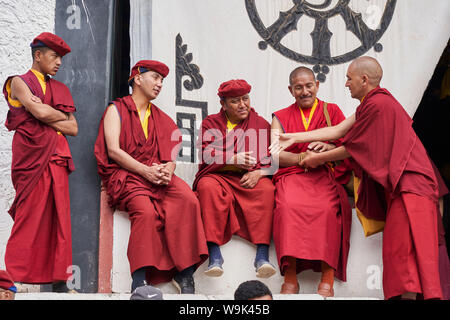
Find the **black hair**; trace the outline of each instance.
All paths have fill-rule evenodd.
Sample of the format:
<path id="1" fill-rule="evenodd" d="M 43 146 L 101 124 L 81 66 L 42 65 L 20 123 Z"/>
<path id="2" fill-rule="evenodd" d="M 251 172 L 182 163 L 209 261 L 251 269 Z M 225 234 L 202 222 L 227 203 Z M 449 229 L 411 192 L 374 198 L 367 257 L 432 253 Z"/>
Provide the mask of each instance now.
<path id="1" fill-rule="evenodd" d="M 247 300 L 265 296 L 268 295 L 272 298 L 272 294 L 270 290 L 265 284 L 258 280 L 250 280 L 240 284 L 238 288 L 236 290 L 234 294 L 235 301 L 236 300 Z"/>
<path id="2" fill-rule="evenodd" d="M 33 47 L 32 50 L 31 48 L 32 58 L 34 62 L 36 52 L 38 51 L 42 51 L 40 52 L 44 53 L 50 49 L 51 48 L 49 48 L 45 46 L 41 46 L 39 47 Z"/>

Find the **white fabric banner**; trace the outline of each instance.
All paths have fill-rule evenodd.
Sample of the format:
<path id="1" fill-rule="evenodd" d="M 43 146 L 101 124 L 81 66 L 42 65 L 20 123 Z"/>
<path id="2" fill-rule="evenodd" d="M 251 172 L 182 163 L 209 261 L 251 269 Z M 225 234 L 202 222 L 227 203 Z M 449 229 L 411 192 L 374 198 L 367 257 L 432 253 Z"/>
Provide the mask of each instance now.
<path id="1" fill-rule="evenodd" d="M 321 82 L 318 97 L 323 100 L 339 104 L 346 117 L 355 112 L 358 102 L 351 97 L 345 85 L 347 68 L 352 59 L 362 55 L 369 55 L 378 59 L 384 70 L 384 77 L 381 85 L 391 91 L 412 117 L 416 110 L 450 35 L 450 0 L 423 1 L 419 0 L 315 0 L 303 1 L 281 0 L 185 0 L 152 1 L 152 58 L 166 63 L 172 71 L 165 80 L 163 91 L 155 102 L 183 127 L 187 128 L 182 161 L 193 162 L 189 143 L 199 126 L 203 115 L 217 113 L 220 108 L 217 90 L 221 83 L 230 79 L 243 78 L 253 86 L 251 93 L 251 104 L 259 114 L 271 122 L 271 113 L 289 105 L 294 101 L 287 88 L 289 74 L 296 66 L 303 65 L 313 68 Z M 192 167 L 190 171 L 180 174 L 191 182 L 196 169 Z"/>
<path id="2" fill-rule="evenodd" d="M 361 55 L 369 55 L 378 59 L 384 68 L 382 86 L 390 90 L 412 117 L 418 105 L 450 36 L 450 0 L 307 0 L 132 0 L 130 28 L 132 42 L 131 62 L 141 59 L 154 59 L 166 62 L 171 72 L 164 82 L 164 88 L 155 103 L 171 116 L 185 132 L 183 150 L 175 173 L 191 184 L 198 168 L 194 145 L 202 118 L 219 111 L 220 107 L 217 91 L 220 84 L 230 79 L 243 78 L 253 86 L 250 94 L 252 105 L 260 115 L 270 122 L 272 113 L 295 102 L 288 90 L 288 76 L 295 67 L 304 65 L 314 69 L 318 78 L 322 80 L 318 95 L 322 100 L 337 103 L 347 117 L 354 112 L 359 102 L 352 99 L 345 85 L 347 68 L 351 60 Z M 336 295 L 340 297 L 368 297 L 383 298 L 381 279 L 382 269 L 381 247 L 382 233 L 366 239 L 354 213 L 347 275 L 348 282 L 335 284 Z M 218 281 L 203 275 L 205 264 L 196 273 L 196 292 L 206 294 L 232 294 L 241 281 L 253 278 L 254 247 L 235 236 L 233 241 L 223 246 L 223 254 L 227 262 L 225 275 Z M 114 248 L 113 291 L 127 292 L 130 283 L 129 266 L 125 259 L 130 227 L 127 214 L 116 214 L 114 224 Z M 301 278 L 302 293 L 312 293 L 316 291 L 320 275 L 305 271 Z M 283 280 L 279 273 L 264 282 L 277 294 Z M 270 253 L 272 262 L 277 261 L 273 244 Z M 169 284 L 162 286 L 164 292 L 171 293 L 173 289 Z M 147 47 L 151 37 L 151 48 Z"/>
<path id="3" fill-rule="evenodd" d="M 130 0 L 130 41 L 131 47 L 130 45 L 131 67 L 141 60 L 148 59 L 147 57 L 151 56 L 152 40 L 151 42 L 152 30 L 152 23 L 151 19 L 152 13 L 152 0 Z"/>

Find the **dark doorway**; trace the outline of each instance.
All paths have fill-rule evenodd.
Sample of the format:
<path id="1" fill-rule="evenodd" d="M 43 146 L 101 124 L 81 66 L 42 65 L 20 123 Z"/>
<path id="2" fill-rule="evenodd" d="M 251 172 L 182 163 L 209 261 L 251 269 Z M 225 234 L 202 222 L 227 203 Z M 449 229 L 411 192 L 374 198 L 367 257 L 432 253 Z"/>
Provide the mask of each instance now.
<path id="1" fill-rule="evenodd" d="M 114 35 L 112 47 L 113 47 L 112 64 L 111 91 L 111 101 L 129 94 L 128 78 L 130 73 L 130 37 L 129 33 L 130 23 L 130 0 L 121 0 L 119 1 L 115 1 L 114 14 Z"/>
<path id="2" fill-rule="evenodd" d="M 450 136 L 450 126 L 449 122 L 450 116 L 450 40 L 447 45 L 425 92 L 422 100 L 413 118 L 414 122 L 413 127 L 439 171 L 448 189 L 450 189 L 450 145 L 448 139 Z M 444 214 L 443 219 L 446 236 L 446 243 L 448 252 L 450 256 L 450 232 L 449 228 L 450 212 L 450 195 L 444 196 Z"/>

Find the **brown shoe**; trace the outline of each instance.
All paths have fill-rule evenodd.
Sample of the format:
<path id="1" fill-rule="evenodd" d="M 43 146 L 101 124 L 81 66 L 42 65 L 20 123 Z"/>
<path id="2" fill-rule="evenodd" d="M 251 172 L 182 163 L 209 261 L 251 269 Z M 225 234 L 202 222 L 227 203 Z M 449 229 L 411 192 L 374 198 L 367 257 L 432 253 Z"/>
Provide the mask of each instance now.
<path id="1" fill-rule="evenodd" d="M 299 292 L 299 286 L 298 282 L 294 284 L 289 282 L 286 282 L 282 285 L 280 294 L 298 294 Z"/>
<path id="2" fill-rule="evenodd" d="M 328 283 L 324 282 L 323 282 L 319 284 L 319 285 L 317 293 L 325 298 L 330 297 L 334 297 L 334 289 Z"/>

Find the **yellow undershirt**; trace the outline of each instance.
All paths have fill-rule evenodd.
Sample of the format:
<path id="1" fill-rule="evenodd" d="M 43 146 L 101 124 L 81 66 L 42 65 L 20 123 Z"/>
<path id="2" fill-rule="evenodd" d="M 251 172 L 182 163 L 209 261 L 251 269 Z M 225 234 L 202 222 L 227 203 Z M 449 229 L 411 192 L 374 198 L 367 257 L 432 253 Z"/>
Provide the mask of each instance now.
<path id="1" fill-rule="evenodd" d="M 12 98 L 11 95 L 11 85 L 12 79 L 8 81 L 7 81 L 6 85 L 6 89 L 8 94 L 8 102 L 11 106 L 15 108 L 19 108 L 22 107 L 22 103 L 18 100 Z"/>
<path id="2" fill-rule="evenodd" d="M 149 118 L 151 114 L 151 103 L 149 103 L 143 120 L 141 118 L 141 114 L 139 109 L 137 108 L 138 113 L 141 123 L 146 139 L 148 139 L 148 128 Z"/>
<path id="3" fill-rule="evenodd" d="M 227 119 L 227 131 L 228 133 L 234 129 L 237 125 L 237 124 L 232 123 L 231 121 Z"/>
<path id="4" fill-rule="evenodd" d="M 225 166 L 219 170 L 218 171 L 220 172 L 227 171 L 241 172 L 245 171 L 241 169 L 236 167 L 233 165 L 227 165 Z M 226 115 L 227 119 L 227 133 L 228 133 L 234 129 L 237 125 L 237 124 L 232 123 L 228 118 Z"/>
<path id="5" fill-rule="evenodd" d="M 31 71 L 37 78 L 41 87 L 43 93 L 45 96 L 46 90 L 46 83 L 44 74 L 43 74 L 37 70 L 31 69 Z M 59 131 L 57 131 L 58 136 L 63 134 Z"/>
<path id="6" fill-rule="evenodd" d="M 36 70 L 32 69 L 31 70 L 33 73 L 37 78 L 41 86 L 42 90 L 45 96 L 46 90 L 46 83 L 44 74 Z"/>
<path id="7" fill-rule="evenodd" d="M 38 71 L 33 69 L 29 69 L 36 77 L 37 78 L 42 90 L 42 91 L 45 96 L 46 90 L 46 86 L 45 75 Z M 22 103 L 18 100 L 14 99 L 11 98 L 11 82 L 10 80 L 7 84 L 8 100 L 11 105 L 16 108 L 23 107 Z M 61 131 L 57 131 L 57 134 L 62 135 Z"/>
<path id="8" fill-rule="evenodd" d="M 6 85 L 6 89 L 8 93 L 8 101 L 10 105 L 16 108 L 19 108 L 23 106 L 21 102 L 18 100 L 12 98 L 11 95 L 11 81 L 7 81 L 9 82 Z M 36 70 L 32 69 L 30 69 L 30 70 L 37 78 L 41 86 L 41 88 L 45 96 L 46 90 L 46 85 L 45 76 L 40 72 Z"/>
<path id="9" fill-rule="evenodd" d="M 306 118 L 301 107 L 299 107 L 301 114 L 302 119 L 305 130 L 306 131 L 308 131 L 309 125 L 311 122 L 311 120 L 318 105 L 318 100 L 316 99 L 312 108 L 311 109 L 309 116 L 309 117 L 307 120 Z"/>

